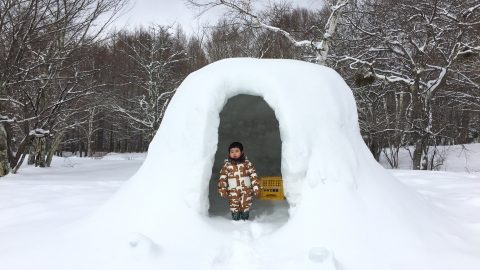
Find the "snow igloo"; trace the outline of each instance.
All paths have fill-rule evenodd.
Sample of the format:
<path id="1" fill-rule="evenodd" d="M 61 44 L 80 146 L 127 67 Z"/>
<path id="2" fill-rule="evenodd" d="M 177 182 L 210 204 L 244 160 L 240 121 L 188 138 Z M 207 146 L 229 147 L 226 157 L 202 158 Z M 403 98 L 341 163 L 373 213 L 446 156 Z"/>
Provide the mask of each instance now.
<path id="1" fill-rule="evenodd" d="M 214 62 L 191 74 L 180 84 L 167 109 L 160 127 L 149 147 L 147 157 L 139 170 L 92 218 L 91 226 L 97 230 L 102 226 L 111 234 L 117 234 L 116 243 L 123 241 L 130 243 L 132 249 L 144 248 L 142 255 L 129 250 L 122 251 L 121 260 L 149 261 L 153 269 L 161 264 L 169 269 L 234 269 L 245 266 L 263 269 L 454 269 L 451 262 L 468 261 L 456 253 L 446 252 L 451 247 L 449 238 L 440 236 L 454 227 L 420 196 L 405 187 L 378 164 L 363 141 L 359 129 L 356 104 L 351 90 L 337 72 L 324 66 L 293 60 L 236 58 Z M 219 145 L 220 114 L 228 100 L 239 95 L 247 95 L 263 99 L 273 111 L 277 120 L 281 144 L 280 170 L 289 207 L 289 216 L 285 223 L 272 229 L 270 224 L 264 224 L 255 220 L 238 222 L 209 216 L 209 190 L 216 153 L 226 145 Z"/>
<path id="2" fill-rule="evenodd" d="M 170 102 L 161 125 L 149 148 L 147 157 L 141 168 L 116 197 L 126 202 L 126 196 L 131 196 L 132 211 L 138 214 L 149 209 L 140 206 L 149 202 L 171 204 L 179 200 L 178 206 L 201 217 L 207 217 L 211 202 L 207 201 L 215 178 L 211 176 L 220 168 L 214 168 L 214 162 L 221 163 L 226 156 L 226 148 L 230 142 L 239 138 L 231 136 L 219 143 L 220 114 L 229 100 L 233 102 L 227 129 L 237 128 L 234 122 L 242 116 L 235 114 L 248 114 L 255 116 L 262 102 L 267 104 L 279 126 L 267 127 L 279 130 L 281 149 L 276 141 L 269 144 L 264 143 L 271 138 L 255 144 L 257 136 L 266 130 L 256 131 L 266 128 L 264 123 L 257 123 L 240 138 L 250 137 L 251 141 L 244 144 L 248 156 L 252 159 L 251 153 L 255 151 L 254 157 L 275 148 L 273 158 L 278 159 L 266 166 L 260 161 L 252 160 L 261 176 L 268 171 L 267 175 L 279 174 L 283 176 L 285 193 L 292 213 L 296 211 L 298 203 L 302 201 L 305 184 L 311 188 L 320 184 L 331 182 L 349 189 L 356 189 L 359 161 L 371 156 L 360 136 L 355 103 L 351 90 L 336 72 L 323 66 L 292 60 L 268 60 L 239 58 L 218 61 L 191 74 L 183 81 Z M 264 105 L 257 118 L 266 114 Z M 241 133 L 246 131 L 238 130 L 230 133 Z"/>

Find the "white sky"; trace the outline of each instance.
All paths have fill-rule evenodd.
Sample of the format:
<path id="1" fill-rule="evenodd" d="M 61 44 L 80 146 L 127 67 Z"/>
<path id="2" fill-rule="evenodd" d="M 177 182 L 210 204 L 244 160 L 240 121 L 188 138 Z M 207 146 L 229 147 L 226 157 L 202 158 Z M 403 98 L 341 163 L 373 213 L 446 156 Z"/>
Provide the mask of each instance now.
<path id="1" fill-rule="evenodd" d="M 195 18 L 196 12 L 188 7 L 185 3 L 185 0 L 130 0 L 128 7 L 126 7 L 123 15 L 115 21 L 113 27 L 118 29 L 123 28 L 135 28 L 141 26 L 147 26 L 152 23 L 166 25 L 177 23 L 180 23 L 187 34 L 196 33 L 200 26 L 206 23 L 216 21 L 222 14 L 221 10 L 217 8 L 206 13 L 199 19 Z M 321 6 L 323 0 L 291 0 L 296 5 L 302 7 L 316 7 Z M 264 4 L 268 3 L 268 0 L 256 1 L 260 4 Z M 280 1 L 278 0 L 269 0 L 272 1 Z"/>

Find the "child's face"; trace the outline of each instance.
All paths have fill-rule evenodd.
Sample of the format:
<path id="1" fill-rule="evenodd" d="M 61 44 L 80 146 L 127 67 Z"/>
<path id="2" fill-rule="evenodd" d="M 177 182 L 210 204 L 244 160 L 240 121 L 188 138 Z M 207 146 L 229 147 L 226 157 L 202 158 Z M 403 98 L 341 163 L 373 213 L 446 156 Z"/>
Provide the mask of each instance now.
<path id="1" fill-rule="evenodd" d="M 239 158 L 241 154 L 241 150 L 238 148 L 231 148 L 229 152 L 230 158 L 235 158 L 233 159 Z"/>

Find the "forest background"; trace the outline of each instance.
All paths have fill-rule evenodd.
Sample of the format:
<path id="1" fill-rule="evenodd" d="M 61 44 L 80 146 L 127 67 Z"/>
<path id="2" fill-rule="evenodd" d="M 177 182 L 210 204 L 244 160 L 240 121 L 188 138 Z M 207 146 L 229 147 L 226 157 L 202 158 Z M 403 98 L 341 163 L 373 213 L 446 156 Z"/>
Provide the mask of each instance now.
<path id="1" fill-rule="evenodd" d="M 216 22 L 187 35 L 180 24 L 162 25 L 153 24 L 135 29 L 111 30 L 110 26 L 121 13 L 127 0 L 0 0 L 0 175 L 17 172 L 24 161 L 39 167 L 49 167 L 54 155 L 63 155 L 68 152 L 87 157 L 102 156 L 109 152 L 144 152 L 159 127 L 168 104 L 182 80 L 190 73 L 212 62 L 229 57 L 244 57 L 297 59 L 331 67 L 341 74 L 351 88 L 357 102 L 361 134 L 377 161 L 382 154 L 392 168 L 399 167 L 399 151 L 409 150 L 413 169 L 437 169 L 442 162 L 442 152 L 438 146 L 479 142 L 480 122 L 480 2 L 472 0 L 325 0 L 321 7 L 296 8 L 293 1 L 267 3 L 259 7 L 258 1 L 242 0 L 188 0 L 185 5 L 201 13 L 221 7 L 224 13 Z"/>

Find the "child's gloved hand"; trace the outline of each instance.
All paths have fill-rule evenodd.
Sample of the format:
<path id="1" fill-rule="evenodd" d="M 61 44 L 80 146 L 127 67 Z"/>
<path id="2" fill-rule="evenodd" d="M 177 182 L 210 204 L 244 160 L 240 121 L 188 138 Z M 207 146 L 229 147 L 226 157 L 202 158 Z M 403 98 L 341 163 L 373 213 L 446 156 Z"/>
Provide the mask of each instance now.
<path id="1" fill-rule="evenodd" d="M 222 188 L 218 190 L 219 193 L 222 198 L 226 198 L 228 197 L 228 193 L 226 189 L 224 188 Z"/>

